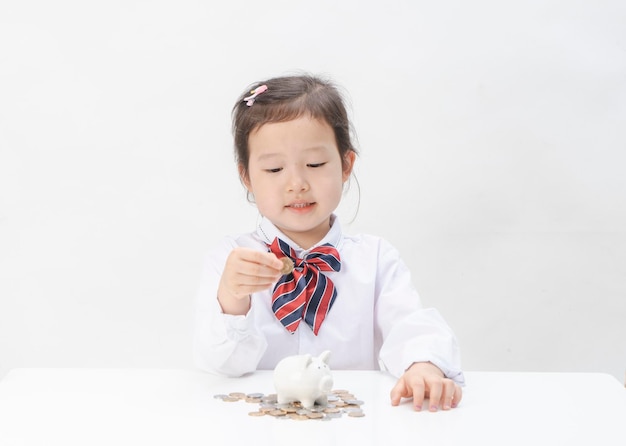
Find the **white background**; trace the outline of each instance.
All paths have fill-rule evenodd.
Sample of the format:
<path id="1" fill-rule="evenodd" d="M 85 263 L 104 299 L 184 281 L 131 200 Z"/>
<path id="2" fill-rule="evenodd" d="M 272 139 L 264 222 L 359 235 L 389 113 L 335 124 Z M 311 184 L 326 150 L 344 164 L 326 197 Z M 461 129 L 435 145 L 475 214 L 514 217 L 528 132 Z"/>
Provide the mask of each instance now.
<path id="1" fill-rule="evenodd" d="M 243 1 L 239 2 L 177 1 L 3 1 L 0 5 L 0 377 L 12 367 L 191 367 L 191 336 L 194 299 L 204 253 L 223 235 L 253 230 L 257 220 L 256 208 L 248 204 L 233 161 L 229 110 L 247 85 L 267 77 L 304 71 L 330 76 L 347 91 L 361 150 L 357 170 L 361 198 L 354 184 L 339 212 L 348 231 L 380 234 L 398 247 L 412 271 L 424 304 L 437 307 L 459 336 L 466 370 L 601 371 L 623 380 L 626 362 L 626 3 L 621 0 L 585 2 L 567 0 L 515 1 Z M 361 208 L 350 225 L 358 200 Z"/>

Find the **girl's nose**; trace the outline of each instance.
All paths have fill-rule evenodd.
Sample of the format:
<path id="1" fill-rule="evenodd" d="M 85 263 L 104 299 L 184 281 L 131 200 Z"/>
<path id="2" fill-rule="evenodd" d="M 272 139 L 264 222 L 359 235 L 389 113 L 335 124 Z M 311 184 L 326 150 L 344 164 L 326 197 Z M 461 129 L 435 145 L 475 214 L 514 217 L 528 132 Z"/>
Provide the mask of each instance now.
<path id="1" fill-rule="evenodd" d="M 304 191 L 308 190 L 309 186 L 307 179 L 305 174 L 301 168 L 294 168 L 291 172 L 289 179 L 288 186 L 289 191 L 298 192 Z"/>

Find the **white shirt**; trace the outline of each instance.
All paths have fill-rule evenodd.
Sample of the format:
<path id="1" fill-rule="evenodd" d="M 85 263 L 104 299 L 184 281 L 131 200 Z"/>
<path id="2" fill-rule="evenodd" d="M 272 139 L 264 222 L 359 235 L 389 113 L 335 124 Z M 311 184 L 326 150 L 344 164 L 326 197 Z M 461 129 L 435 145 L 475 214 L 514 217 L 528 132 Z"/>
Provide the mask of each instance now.
<path id="1" fill-rule="evenodd" d="M 251 295 L 251 308 L 245 316 L 223 314 L 217 298 L 217 289 L 226 260 L 232 249 L 239 246 L 268 251 L 267 245 L 277 237 L 288 243 L 301 259 L 308 253 L 283 234 L 268 219 L 262 218 L 256 232 L 227 238 L 208 254 L 198 295 L 194 339 L 194 361 L 199 368 L 228 376 L 240 376 L 258 369 L 272 369 L 285 356 L 308 353 L 316 356 L 325 350 L 331 350 L 330 369 L 383 369 L 399 378 L 412 363 L 430 361 L 441 369 L 445 375 L 461 385 L 465 382 L 460 366 L 460 354 L 454 334 L 436 310 L 422 308 L 418 294 L 411 281 L 410 272 L 399 256 L 399 252 L 383 239 L 369 235 L 350 236 L 343 234 L 338 219 L 332 216 L 330 232 L 315 246 L 330 243 L 338 250 L 341 260 L 341 271 L 323 273 L 336 284 L 337 296 L 316 337 L 303 320 L 294 335 L 287 331 L 274 315 L 271 308 L 272 289 Z"/>

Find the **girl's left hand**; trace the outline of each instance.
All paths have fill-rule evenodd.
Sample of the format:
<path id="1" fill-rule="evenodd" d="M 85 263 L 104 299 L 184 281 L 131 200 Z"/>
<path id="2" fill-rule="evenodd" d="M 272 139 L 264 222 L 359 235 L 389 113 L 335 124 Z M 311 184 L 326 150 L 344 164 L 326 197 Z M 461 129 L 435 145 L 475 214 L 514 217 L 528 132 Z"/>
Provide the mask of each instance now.
<path id="1" fill-rule="evenodd" d="M 434 412 L 441 408 L 444 410 L 457 407 L 462 397 L 462 392 L 461 387 L 449 378 L 445 378 L 443 372 L 433 364 L 428 362 L 413 363 L 405 372 L 395 385 L 391 392 L 391 404 L 395 406 L 399 405 L 401 398 L 408 398 L 413 397 L 413 405 L 416 411 L 421 411 L 423 402 L 425 398 L 429 398 L 429 411 Z"/>

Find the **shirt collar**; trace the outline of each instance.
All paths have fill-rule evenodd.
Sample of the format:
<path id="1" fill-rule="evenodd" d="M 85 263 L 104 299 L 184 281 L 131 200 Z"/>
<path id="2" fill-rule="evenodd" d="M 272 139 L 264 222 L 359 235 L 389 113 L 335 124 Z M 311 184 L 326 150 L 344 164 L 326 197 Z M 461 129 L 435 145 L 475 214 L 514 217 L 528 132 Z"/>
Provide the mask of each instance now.
<path id="1" fill-rule="evenodd" d="M 338 249 L 341 241 L 342 232 L 339 220 L 334 213 L 330 218 L 330 228 L 324 238 L 310 248 L 306 250 L 301 247 L 279 230 L 270 220 L 265 217 L 262 218 L 257 228 L 257 234 L 265 243 L 270 244 L 277 236 L 295 250 L 297 256 L 301 258 L 308 254 L 315 247 L 329 243 Z"/>

